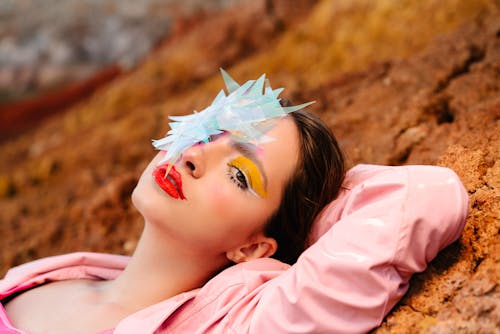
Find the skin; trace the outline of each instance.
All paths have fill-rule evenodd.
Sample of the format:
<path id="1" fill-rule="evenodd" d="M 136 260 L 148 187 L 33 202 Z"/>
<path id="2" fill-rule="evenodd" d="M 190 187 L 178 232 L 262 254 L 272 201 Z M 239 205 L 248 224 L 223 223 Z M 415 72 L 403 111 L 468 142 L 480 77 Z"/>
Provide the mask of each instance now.
<path id="1" fill-rule="evenodd" d="M 279 206 L 285 186 L 297 166 L 299 147 L 299 134 L 291 118 L 285 117 L 276 121 L 275 126 L 266 134 L 275 140 L 260 145 L 256 151 L 256 166 L 247 166 L 253 178 L 262 177 L 261 193 L 265 192 L 265 197 L 247 189 L 241 189 L 241 183 L 234 182 L 235 171 L 230 163 L 239 158 L 239 165 L 248 163 L 232 144 L 230 135 L 223 135 L 206 144 L 195 145 L 184 152 L 176 167 L 181 175 L 186 200 L 172 198 L 155 183 L 152 173 L 164 154 L 160 152 L 145 169 L 132 195 L 132 201 L 144 218 L 144 229 L 137 247 L 124 272 L 112 281 L 69 280 L 50 283 L 28 291 L 11 300 L 6 306 L 9 317 L 16 327 L 30 333 L 93 333 L 116 326 L 121 319 L 137 311 L 183 292 L 202 286 L 215 273 L 230 262 L 237 263 L 257 258 L 271 256 L 277 248 L 276 240 L 263 235 L 263 226 Z"/>

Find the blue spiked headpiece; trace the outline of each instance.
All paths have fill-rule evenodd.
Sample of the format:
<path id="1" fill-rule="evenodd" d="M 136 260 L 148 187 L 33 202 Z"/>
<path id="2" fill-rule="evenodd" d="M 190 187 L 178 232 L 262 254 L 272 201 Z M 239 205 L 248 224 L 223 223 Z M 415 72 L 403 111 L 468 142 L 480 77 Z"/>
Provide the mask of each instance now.
<path id="1" fill-rule="evenodd" d="M 284 116 L 288 113 L 302 109 L 315 102 L 308 102 L 296 106 L 282 107 L 278 97 L 284 88 L 272 89 L 266 79 L 264 74 L 256 80 L 250 80 L 240 86 L 227 72 L 221 69 L 222 76 L 229 94 L 227 96 L 222 89 L 211 104 L 203 110 L 186 116 L 170 116 L 169 118 L 174 121 L 169 123 L 171 128 L 168 132 L 166 137 L 158 140 L 153 140 L 153 146 L 159 150 L 163 150 L 167 152 L 162 162 L 168 161 L 169 165 L 174 165 L 184 150 L 199 142 L 206 142 L 210 136 L 219 134 L 226 130 L 239 141 L 256 142 L 260 143 L 272 139 L 264 135 L 269 130 L 264 121 Z"/>

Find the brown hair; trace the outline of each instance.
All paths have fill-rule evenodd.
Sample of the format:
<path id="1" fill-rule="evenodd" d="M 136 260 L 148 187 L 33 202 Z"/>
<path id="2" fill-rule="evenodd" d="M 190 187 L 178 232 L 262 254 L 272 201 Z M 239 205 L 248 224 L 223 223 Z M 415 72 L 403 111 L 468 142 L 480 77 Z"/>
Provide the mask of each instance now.
<path id="1" fill-rule="evenodd" d="M 286 263 L 293 264 L 304 250 L 314 220 L 324 206 L 334 199 L 337 195 L 345 174 L 344 157 L 335 137 L 328 127 L 314 114 L 301 110 L 289 114 L 298 129 L 300 140 L 299 162 L 295 171 L 286 186 L 280 206 L 265 226 L 265 234 L 277 241 L 278 249 L 272 257 Z M 286 100 L 281 104 L 285 106 L 290 103 Z"/>

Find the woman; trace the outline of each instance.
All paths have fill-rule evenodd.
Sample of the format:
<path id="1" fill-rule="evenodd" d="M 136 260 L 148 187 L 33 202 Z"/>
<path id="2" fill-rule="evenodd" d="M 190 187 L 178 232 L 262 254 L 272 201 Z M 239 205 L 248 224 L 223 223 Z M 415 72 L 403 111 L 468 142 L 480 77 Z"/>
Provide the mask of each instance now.
<path id="1" fill-rule="evenodd" d="M 3 295 L 2 303 L 5 308 L 4 322 L 5 330 L 17 328 L 29 333 L 94 333 L 114 328 L 130 315 L 164 301 L 177 298 L 184 292 L 202 287 L 211 277 L 230 265 L 270 257 L 292 265 L 304 250 L 312 223 L 322 208 L 337 195 L 344 176 L 344 160 L 333 134 L 315 117 L 298 109 L 304 106 L 282 108 L 277 97 L 280 91 L 264 87 L 264 77 L 240 86 L 223 72 L 230 93 L 227 97 L 219 94 L 213 104 L 204 111 L 173 124 L 169 137 L 155 143 L 160 149 L 166 145 L 168 152 L 162 150 L 144 171 L 132 195 L 132 201 L 144 218 L 144 229 L 136 250 L 123 271 L 109 279 L 94 279 L 100 275 L 69 274 L 49 284 L 29 283 L 30 288 L 18 286 L 13 293 Z M 198 133 L 186 133 L 196 128 Z M 245 118 L 256 110 L 251 119 Z"/>
<path id="2" fill-rule="evenodd" d="M 360 165 L 349 170 L 339 191 L 344 174 L 342 155 L 332 135 L 317 119 L 292 107 L 281 107 L 277 98 L 279 91 L 266 88 L 262 94 L 263 78 L 240 86 L 226 76 L 230 96 L 220 95 L 201 113 L 176 119 L 168 136 L 153 143 L 162 150 L 143 173 L 132 196 L 134 204 L 145 218 L 144 232 L 132 258 L 110 254 L 76 253 L 38 260 L 12 269 L 0 284 L 0 299 L 6 310 L 0 307 L 0 333 L 211 333 L 365 333 L 377 326 L 406 292 L 413 273 L 423 271 L 438 252 L 459 237 L 467 212 L 467 194 L 453 170 L 433 166 L 403 166 L 399 167 Z M 312 221 L 318 215 L 310 232 Z"/>

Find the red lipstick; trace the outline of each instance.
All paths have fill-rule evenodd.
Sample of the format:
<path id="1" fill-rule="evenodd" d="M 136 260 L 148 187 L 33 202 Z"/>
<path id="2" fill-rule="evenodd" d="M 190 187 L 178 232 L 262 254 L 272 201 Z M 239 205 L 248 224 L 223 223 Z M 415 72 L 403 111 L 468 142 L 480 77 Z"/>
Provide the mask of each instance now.
<path id="1" fill-rule="evenodd" d="M 180 174 L 173 165 L 167 174 L 166 174 L 169 166 L 168 163 L 159 165 L 155 168 L 152 174 L 155 181 L 163 191 L 165 191 L 167 194 L 176 199 L 186 199 L 182 191 L 182 179 Z"/>

